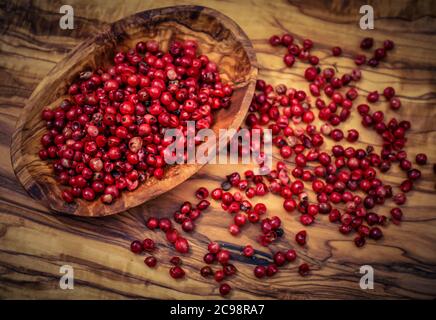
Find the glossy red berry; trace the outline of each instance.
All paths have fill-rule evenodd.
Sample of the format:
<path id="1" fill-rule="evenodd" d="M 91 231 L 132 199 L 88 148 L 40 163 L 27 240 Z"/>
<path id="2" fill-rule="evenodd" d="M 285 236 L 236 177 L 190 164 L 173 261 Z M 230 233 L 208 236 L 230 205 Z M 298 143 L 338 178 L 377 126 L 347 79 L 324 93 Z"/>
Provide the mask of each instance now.
<path id="1" fill-rule="evenodd" d="M 189 245 L 188 241 L 184 238 L 180 237 L 179 236 L 175 242 L 175 248 L 178 252 L 183 253 L 187 253 L 189 250 Z"/>
<path id="2" fill-rule="evenodd" d="M 137 254 L 142 252 L 143 248 L 143 247 L 140 241 L 138 240 L 136 240 L 132 242 L 130 248 L 132 252 Z"/>
<path id="3" fill-rule="evenodd" d="M 296 250 L 291 249 L 287 251 L 286 250 L 285 257 L 288 262 L 291 262 L 295 260 L 297 256 L 296 252 L 294 251 Z"/>
<path id="4" fill-rule="evenodd" d="M 177 279 L 183 278 L 185 275 L 185 271 L 179 266 L 173 266 L 175 267 L 170 268 L 169 273 L 172 278 Z"/>
<path id="5" fill-rule="evenodd" d="M 298 232 L 295 237 L 296 242 L 300 245 L 302 246 L 306 244 L 306 242 L 307 232 L 305 230 L 301 230 L 303 231 Z"/>
<path id="6" fill-rule="evenodd" d="M 201 276 L 205 277 L 205 278 L 210 276 L 214 273 L 213 272 L 212 268 L 208 266 L 205 266 L 201 268 L 200 272 Z"/>
<path id="7" fill-rule="evenodd" d="M 146 258 L 145 258 L 144 262 L 148 267 L 153 268 L 155 267 L 157 263 L 157 259 L 155 257 L 151 256 L 150 256 Z"/>
<path id="8" fill-rule="evenodd" d="M 243 255 L 247 257 L 252 257 L 254 254 L 254 250 L 252 246 L 250 245 L 248 245 L 244 247 L 243 251 Z"/>
<path id="9" fill-rule="evenodd" d="M 142 244 L 144 250 L 147 251 L 153 251 L 155 248 L 155 242 L 151 239 L 148 238 L 144 239 L 144 240 Z"/>
<path id="10" fill-rule="evenodd" d="M 217 254 L 221 249 L 219 244 L 216 242 L 210 242 L 208 246 L 208 251 L 213 254 Z"/>
<path id="11" fill-rule="evenodd" d="M 339 47 L 334 47 L 333 46 L 332 51 L 333 56 L 340 56 L 342 53 L 342 49 Z"/>
<path id="12" fill-rule="evenodd" d="M 259 278 L 263 278 L 266 274 L 266 267 L 262 266 L 259 265 L 254 268 L 254 273 L 255 277 Z"/>
<path id="13" fill-rule="evenodd" d="M 424 165 L 427 164 L 427 155 L 423 153 L 418 153 L 415 158 L 416 163 L 420 165 Z"/>
<path id="14" fill-rule="evenodd" d="M 221 296 L 227 296 L 231 291 L 231 286 L 225 283 L 223 284 L 221 284 L 219 290 Z"/>
<path id="15" fill-rule="evenodd" d="M 227 264 L 230 259 L 230 252 L 227 250 L 223 249 L 219 251 L 216 256 L 219 263 L 223 265 Z"/>
<path id="16" fill-rule="evenodd" d="M 298 271 L 301 276 L 305 276 L 309 275 L 310 271 L 310 268 L 308 264 L 306 263 L 304 263 L 299 266 L 299 270 Z"/>

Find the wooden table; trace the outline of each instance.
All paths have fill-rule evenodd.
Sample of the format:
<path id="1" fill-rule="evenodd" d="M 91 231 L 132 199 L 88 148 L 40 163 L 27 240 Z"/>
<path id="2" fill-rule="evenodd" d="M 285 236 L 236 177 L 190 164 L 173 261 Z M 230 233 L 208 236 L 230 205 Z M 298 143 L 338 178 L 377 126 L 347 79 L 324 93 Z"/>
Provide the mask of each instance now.
<path id="1" fill-rule="evenodd" d="M 195 176 L 172 191 L 147 204 L 116 216 L 97 219 L 78 218 L 50 213 L 27 195 L 15 179 L 10 162 L 9 144 L 17 118 L 31 92 L 48 71 L 82 40 L 96 32 L 104 25 L 133 13 L 155 7 L 152 1 L 131 0 L 122 5 L 116 1 L 75 1 L 75 29 L 63 31 L 59 27 L 59 5 L 48 1 L 27 1 L 1 2 L 0 83 L 0 223 L 0 298 L 57 298 L 64 299 L 123 298 L 206 299 L 219 297 L 217 286 L 212 280 L 205 281 L 198 273 L 208 240 L 220 240 L 236 247 L 255 242 L 256 231 L 251 228 L 235 239 L 226 230 L 231 218 L 215 205 L 202 217 L 195 234 L 191 237 L 192 251 L 183 261 L 188 277 L 182 281 L 175 281 L 168 276 L 168 257 L 175 254 L 164 240 L 162 234 L 145 231 L 144 222 L 151 215 L 170 216 L 181 200 L 194 200 L 193 193 L 199 186 L 216 187 L 226 174 L 234 171 L 236 167 L 208 165 Z M 289 31 L 299 39 L 309 37 L 314 40 L 323 67 L 334 63 L 339 72 L 348 72 L 353 67 L 352 56 L 356 53 L 360 39 L 365 36 L 373 36 L 378 44 L 386 38 L 394 40 L 397 47 L 379 69 L 366 69 L 358 88 L 362 94 L 390 85 L 394 86 L 403 102 L 403 108 L 397 113 L 389 111 L 385 102 L 380 102 L 377 107 L 388 115 L 411 120 L 413 124 L 407 150 L 411 157 L 424 150 L 432 162 L 436 161 L 436 130 L 435 86 L 436 72 L 435 1 L 421 1 L 375 2 L 375 31 L 361 31 L 358 26 L 358 1 L 349 1 L 345 6 L 339 1 L 278 1 L 270 5 L 265 1 L 196 1 L 196 3 L 218 9 L 235 20 L 253 41 L 257 54 L 261 77 L 274 84 L 284 83 L 297 88 L 307 88 L 302 76 L 305 65 L 298 62 L 293 69 L 284 69 L 280 54 L 267 44 L 266 40 L 271 34 Z M 276 299 L 409 298 L 434 298 L 436 294 L 436 230 L 435 177 L 430 164 L 422 167 L 423 177 L 404 205 L 405 220 L 399 227 L 392 225 L 385 229 L 385 238 L 378 242 L 369 241 L 363 249 L 357 249 L 352 242 L 353 237 L 339 234 L 336 227 L 322 217 L 308 229 L 310 237 L 306 248 L 296 248 L 301 259 L 269 280 L 254 280 L 251 264 L 236 262 L 239 273 L 229 281 L 235 289 L 231 298 L 253 299 L 270 298 Z M 271 213 L 283 218 L 286 234 L 284 240 L 269 249 L 257 247 L 269 256 L 273 250 L 294 246 L 293 236 L 301 228 L 297 215 L 284 213 L 279 197 L 269 196 L 265 198 Z M 131 239 L 154 237 L 159 244 L 157 256 L 160 264 L 156 271 L 145 267 L 140 256 L 133 255 L 128 249 Z M 358 146 L 370 144 L 380 147 L 380 139 L 373 133 L 361 128 L 359 116 L 353 112 L 352 119 L 343 125 L 342 129 L 357 128 L 363 133 Z M 366 264 L 375 268 L 375 290 L 361 290 L 359 267 Z M 73 265 L 75 279 L 74 290 L 60 290 L 59 285 L 61 265 Z M 383 180 L 397 187 L 405 175 L 394 167 Z M 312 276 L 303 278 L 295 271 L 302 260 L 308 262 L 313 269 Z M 330 49 L 335 44 L 344 48 L 344 57 L 332 59 Z M 163 1 L 157 5 L 166 6 L 186 1 Z M 386 214 L 392 206 L 390 202 L 377 212 Z"/>

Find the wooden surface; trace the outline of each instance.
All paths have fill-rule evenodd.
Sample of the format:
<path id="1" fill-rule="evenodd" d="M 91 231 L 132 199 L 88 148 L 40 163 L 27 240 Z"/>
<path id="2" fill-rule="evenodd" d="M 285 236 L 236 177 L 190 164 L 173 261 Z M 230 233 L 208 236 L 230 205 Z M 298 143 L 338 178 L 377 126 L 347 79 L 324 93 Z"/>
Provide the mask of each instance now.
<path id="1" fill-rule="evenodd" d="M 134 47 L 137 42 L 155 39 L 165 49 L 172 40 L 197 39 L 200 44 L 199 49 L 202 53 L 207 55 L 219 65 L 223 81 L 234 83 L 233 103 L 228 109 L 215 112 L 215 121 L 211 128 L 217 135 L 220 129 L 238 129 L 243 122 L 253 95 L 258 71 L 253 47 L 244 32 L 231 20 L 217 11 L 197 6 L 181 6 L 164 9 L 147 10 L 122 19 L 104 28 L 101 32 L 81 43 L 64 59 L 58 63 L 40 83 L 27 101 L 12 138 L 11 149 L 12 164 L 18 179 L 31 196 L 56 212 L 65 213 L 82 216 L 105 216 L 121 212 L 141 204 L 175 187 L 200 170 L 203 164 L 189 164 L 172 166 L 166 170 L 163 179 L 149 178 L 133 192 L 123 192 L 118 200 L 110 205 L 104 204 L 100 201 L 89 202 L 83 199 L 78 199 L 73 203 L 67 204 L 61 196 L 62 188 L 53 174 L 53 168 L 48 161 L 42 161 L 38 155 L 41 145 L 41 137 L 47 132 L 45 121 L 41 119 L 41 112 L 48 107 L 52 109 L 58 107 L 63 100 L 68 98 L 68 88 L 84 70 L 95 70 L 100 67 L 113 65 L 113 56 L 115 52 L 124 51 Z M 59 28 L 58 33 L 64 32 Z"/>
<path id="2" fill-rule="evenodd" d="M 201 299 L 218 297 L 217 285 L 211 280 L 205 281 L 197 274 L 208 240 L 219 240 L 237 246 L 255 242 L 255 231 L 249 229 L 236 239 L 230 236 L 226 228 L 231 219 L 215 205 L 202 217 L 195 234 L 190 238 L 192 251 L 184 261 L 188 276 L 186 280 L 174 281 L 168 275 L 168 257 L 174 254 L 161 235 L 144 230 L 144 222 L 149 215 L 170 216 L 180 201 L 193 200 L 193 190 L 202 185 L 212 188 L 218 185 L 224 175 L 233 171 L 234 167 L 208 165 L 193 177 L 170 192 L 145 205 L 115 216 L 94 219 L 48 214 L 46 209 L 28 196 L 15 179 L 10 161 L 9 145 L 16 121 L 27 99 L 44 76 L 76 45 L 108 24 L 136 12 L 157 6 L 152 1 L 131 1 L 125 6 L 109 1 L 77 1 L 74 5 L 76 30 L 59 32 L 58 25 L 60 2 L 23 1 L 15 5 L 0 0 L 0 80 L 0 153 L 0 298 L 152 298 Z M 197 3 L 217 9 L 235 20 L 253 41 L 260 68 L 260 76 L 275 84 L 284 83 L 299 88 L 307 88 L 301 74 L 306 66 L 299 62 L 291 69 L 284 68 L 279 54 L 264 41 L 272 34 L 289 31 L 299 39 L 309 37 L 314 40 L 323 66 L 334 64 L 341 74 L 353 67 L 350 57 L 355 53 L 361 38 L 370 35 L 380 42 L 387 38 L 394 40 L 397 47 L 379 69 L 366 70 L 357 88 L 363 93 L 390 85 L 394 86 L 403 102 L 403 108 L 394 115 L 413 122 L 407 150 L 410 156 L 424 150 L 432 163 L 436 161 L 436 135 L 435 80 L 436 76 L 435 1 L 373 1 L 376 15 L 375 30 L 363 31 L 358 28 L 358 1 L 339 2 L 305 0 L 292 2 L 278 1 L 273 4 L 260 1 L 201 1 Z M 312 275 L 303 279 L 295 272 L 299 263 L 295 263 L 268 280 L 255 280 L 252 274 L 252 265 L 236 261 L 240 273 L 229 281 L 235 289 L 231 298 L 327 299 L 356 298 L 436 298 L 436 231 L 435 176 L 428 165 L 422 168 L 423 176 L 404 207 L 405 220 L 400 227 L 392 225 L 385 229 L 385 238 L 377 243 L 371 241 L 362 249 L 356 249 L 350 237 L 343 236 L 323 217 L 308 229 L 309 237 L 307 249 L 296 248 L 300 258 L 298 262 L 305 261 L 313 267 Z M 268 250 L 260 248 L 268 257 L 273 249 L 283 249 L 294 245 L 293 235 L 302 228 L 295 214 L 286 214 L 281 208 L 282 202 L 279 198 L 267 196 L 269 211 L 283 218 L 286 234 L 284 241 Z M 132 255 L 128 249 L 131 239 L 153 237 L 159 244 L 158 257 L 161 263 L 156 270 L 145 268 L 142 257 Z M 59 267 L 66 264 L 74 266 L 76 282 L 74 290 L 59 290 Z M 375 268 L 375 290 L 361 290 L 359 286 L 359 267 L 365 263 Z M 365 146 L 368 142 L 380 147 L 380 141 L 373 133 L 361 128 L 359 116 L 353 113 L 350 120 L 341 128 L 357 127 L 363 133 L 358 145 Z M 403 174 L 395 167 L 382 179 L 395 186 L 402 180 Z M 345 57 L 332 59 L 329 48 L 335 44 L 345 48 Z M 172 5 L 177 1 L 159 1 L 158 6 Z M 392 203 L 387 203 L 378 213 L 387 213 Z M 379 109 L 388 110 L 385 102 L 379 102 Z"/>

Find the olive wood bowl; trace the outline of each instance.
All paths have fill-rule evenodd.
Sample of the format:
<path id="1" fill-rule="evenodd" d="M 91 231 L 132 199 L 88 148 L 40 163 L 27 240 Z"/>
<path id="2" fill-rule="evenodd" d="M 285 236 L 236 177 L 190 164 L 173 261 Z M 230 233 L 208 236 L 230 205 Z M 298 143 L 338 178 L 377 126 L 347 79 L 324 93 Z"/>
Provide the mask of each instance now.
<path id="1" fill-rule="evenodd" d="M 111 24 L 101 33 L 83 42 L 54 67 L 33 92 L 26 104 L 17 122 L 11 145 L 11 158 L 14 171 L 18 179 L 28 193 L 52 211 L 81 216 L 104 216 L 118 213 L 139 205 L 175 187 L 196 173 L 204 164 L 181 164 L 168 167 L 162 180 L 150 178 L 143 183 L 135 190 L 131 192 L 126 191 L 110 205 L 104 204 L 98 199 L 91 202 L 78 198 L 71 204 L 64 202 L 61 196 L 61 185 L 56 181 L 51 164 L 39 159 L 38 152 L 41 148 L 40 139 L 45 132 L 45 123 L 41 118 L 41 111 L 46 107 L 55 108 L 67 95 L 67 88 L 84 70 L 94 70 L 99 67 L 111 65 L 115 51 L 134 47 L 136 42 L 154 39 L 158 41 L 162 49 L 166 50 L 170 41 L 188 39 L 197 39 L 200 53 L 208 55 L 219 67 L 223 82 L 233 82 L 234 89 L 230 108 L 221 110 L 214 114 L 215 120 L 212 128 L 217 135 L 219 129 L 238 128 L 243 121 L 248 110 L 254 91 L 258 69 L 254 50 L 249 39 L 240 27 L 228 17 L 212 9 L 199 6 L 176 6 L 140 12 Z"/>

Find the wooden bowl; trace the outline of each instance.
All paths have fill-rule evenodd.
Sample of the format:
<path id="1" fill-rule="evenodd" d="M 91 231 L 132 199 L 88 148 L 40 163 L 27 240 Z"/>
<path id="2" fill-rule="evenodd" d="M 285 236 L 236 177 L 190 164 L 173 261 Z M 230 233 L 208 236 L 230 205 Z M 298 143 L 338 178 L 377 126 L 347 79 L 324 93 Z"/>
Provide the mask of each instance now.
<path id="1" fill-rule="evenodd" d="M 136 42 L 151 39 L 158 40 L 165 51 L 170 41 L 177 39 L 197 39 L 200 52 L 208 55 L 210 59 L 218 64 L 224 82 L 234 82 L 234 93 L 231 99 L 231 107 L 226 110 L 221 110 L 215 114 L 215 123 L 212 128 L 217 135 L 219 129 L 230 128 L 239 128 L 248 110 L 254 91 L 258 69 L 255 54 L 250 41 L 238 25 L 228 17 L 214 10 L 198 6 L 175 6 L 141 12 L 118 21 L 109 26 L 105 31 L 79 45 L 49 73 L 32 93 L 19 119 L 12 139 L 11 148 L 12 163 L 16 176 L 30 195 L 54 211 L 81 216 L 104 216 L 117 213 L 141 204 L 175 187 L 197 172 L 204 165 L 198 164 L 182 164 L 169 167 L 166 171 L 164 179 L 160 180 L 150 178 L 133 192 L 124 192 L 113 204 L 107 205 L 98 200 L 90 202 L 78 198 L 75 203 L 67 204 L 61 199 L 61 187 L 55 178 L 51 164 L 38 158 L 38 152 L 41 148 L 40 139 L 46 129 L 40 115 L 43 108 L 57 106 L 66 96 L 68 86 L 75 80 L 82 71 L 109 65 L 116 50 L 125 50 L 129 47 L 134 47 Z"/>

